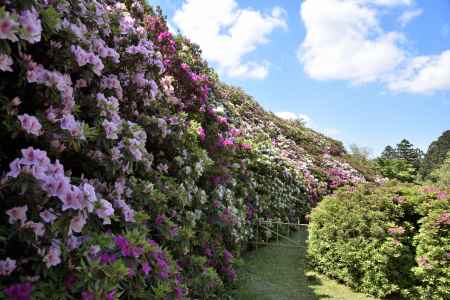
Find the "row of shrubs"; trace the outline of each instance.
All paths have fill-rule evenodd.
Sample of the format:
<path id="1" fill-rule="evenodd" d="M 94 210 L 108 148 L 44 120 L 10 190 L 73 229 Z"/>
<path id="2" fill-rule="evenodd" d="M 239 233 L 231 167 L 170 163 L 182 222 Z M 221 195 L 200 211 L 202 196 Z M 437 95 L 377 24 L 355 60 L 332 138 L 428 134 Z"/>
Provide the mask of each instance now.
<path id="1" fill-rule="evenodd" d="M 441 300 L 450 299 L 450 188 L 425 187 L 414 185 L 402 185 L 394 182 L 390 182 L 381 187 L 370 184 L 361 185 L 357 188 L 344 188 L 332 195 L 327 197 L 312 211 L 311 218 L 308 254 L 314 267 L 320 271 L 360 291 L 380 297 L 394 296 L 406 299 Z"/>
<path id="2" fill-rule="evenodd" d="M 339 185 L 364 179 L 347 164 L 335 159 L 325 151 L 316 154 L 318 158 L 296 165 L 287 150 L 289 140 L 277 132 L 277 137 L 256 138 L 241 123 L 239 113 L 230 111 L 233 106 L 223 105 L 227 97 L 214 71 L 202 60 L 200 50 L 184 37 L 170 33 L 161 12 L 147 5 L 144 0 L 48 1 L 26 0 L 0 1 L 0 179 L 0 298 L 18 299 L 200 299 L 220 297 L 225 285 L 234 281 L 236 259 L 254 237 L 255 220 L 259 218 L 296 221 L 303 218 L 317 198 L 318 190 L 324 193 Z M 319 163 L 322 169 L 319 180 L 309 169 Z"/>

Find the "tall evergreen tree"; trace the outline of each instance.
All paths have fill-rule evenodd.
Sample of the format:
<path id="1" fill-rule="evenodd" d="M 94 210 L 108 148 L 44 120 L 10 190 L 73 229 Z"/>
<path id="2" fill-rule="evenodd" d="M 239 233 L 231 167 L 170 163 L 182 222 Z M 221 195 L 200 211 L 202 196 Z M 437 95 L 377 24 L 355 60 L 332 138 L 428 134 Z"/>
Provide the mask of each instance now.
<path id="1" fill-rule="evenodd" d="M 435 141 L 431 143 L 426 154 L 421 167 L 420 173 L 422 177 L 426 177 L 435 169 L 440 167 L 440 166 L 446 158 L 447 153 L 450 151 L 450 130 L 447 130 Z"/>
<path id="2" fill-rule="evenodd" d="M 418 148 L 415 148 L 413 144 L 408 141 L 407 139 L 403 139 L 398 145 L 397 143 L 396 152 L 397 154 L 399 159 L 402 159 L 408 161 L 417 171 L 420 167 L 423 156 L 423 152 Z"/>
<path id="3" fill-rule="evenodd" d="M 390 160 L 397 159 L 397 153 L 395 149 L 391 146 L 389 145 L 387 146 L 386 146 L 384 150 L 381 154 L 381 158 L 386 160 Z"/>

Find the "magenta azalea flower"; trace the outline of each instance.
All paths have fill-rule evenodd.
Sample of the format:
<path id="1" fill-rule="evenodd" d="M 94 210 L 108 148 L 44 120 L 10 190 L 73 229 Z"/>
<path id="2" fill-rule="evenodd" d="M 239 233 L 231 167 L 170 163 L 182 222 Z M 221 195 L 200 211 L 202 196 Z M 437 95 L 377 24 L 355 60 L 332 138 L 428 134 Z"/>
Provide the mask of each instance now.
<path id="1" fill-rule="evenodd" d="M 10 300 L 27 300 L 31 299 L 32 289 L 33 291 L 33 285 L 30 283 L 20 283 L 9 286 L 5 290 L 4 288 L 4 293 L 8 296 Z"/>

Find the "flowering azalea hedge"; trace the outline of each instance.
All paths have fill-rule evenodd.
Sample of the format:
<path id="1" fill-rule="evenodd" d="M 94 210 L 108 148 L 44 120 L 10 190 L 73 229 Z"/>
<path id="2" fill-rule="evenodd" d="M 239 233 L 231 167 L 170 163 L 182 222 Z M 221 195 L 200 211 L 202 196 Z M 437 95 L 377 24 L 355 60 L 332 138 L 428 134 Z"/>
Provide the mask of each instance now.
<path id="1" fill-rule="evenodd" d="M 338 279 L 358 290 L 382 297 L 400 295 L 408 299 L 433 299 L 442 300 L 450 298 L 450 189 L 441 190 L 436 188 L 389 183 L 384 186 L 363 185 L 357 188 L 344 189 L 331 196 L 325 198 L 311 214 L 309 247 L 308 252 L 314 266 L 323 273 Z"/>
<path id="2" fill-rule="evenodd" d="M 215 73 L 202 59 L 198 48 L 183 37 L 171 35 L 161 14 L 141 1 L 68 1 L 0 0 L 0 240 L 0 297 L 11 299 L 143 299 L 219 298 L 225 285 L 235 280 L 235 259 L 254 237 L 255 221 L 260 218 L 295 221 L 302 220 L 320 196 L 343 184 L 365 181 L 363 177 L 338 156 L 344 152 L 334 142 L 297 124 L 287 123 L 261 110 L 242 93 L 220 84 Z M 268 126 L 261 127 L 257 119 L 244 116 L 241 109 L 246 105 Z"/>

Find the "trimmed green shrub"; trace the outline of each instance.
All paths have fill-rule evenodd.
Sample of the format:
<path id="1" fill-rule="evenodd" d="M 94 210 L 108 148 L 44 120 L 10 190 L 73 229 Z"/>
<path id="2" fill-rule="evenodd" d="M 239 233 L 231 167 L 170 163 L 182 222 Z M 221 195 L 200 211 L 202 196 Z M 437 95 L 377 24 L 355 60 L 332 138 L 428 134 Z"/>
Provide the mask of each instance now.
<path id="1" fill-rule="evenodd" d="M 310 232 L 308 253 L 312 264 L 317 270 L 341 281 L 357 290 L 381 297 L 400 295 L 408 299 L 446 299 L 450 298 L 449 282 L 450 278 L 449 265 L 450 261 L 449 224 L 448 214 L 450 207 L 448 192 L 429 187 L 425 189 L 414 185 L 399 185 L 395 183 L 390 183 L 380 187 L 370 184 L 362 185 L 357 188 L 343 188 L 331 196 L 326 197 L 311 214 Z"/>

